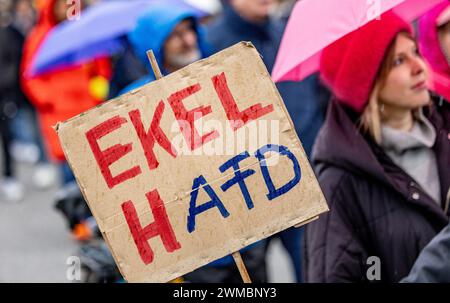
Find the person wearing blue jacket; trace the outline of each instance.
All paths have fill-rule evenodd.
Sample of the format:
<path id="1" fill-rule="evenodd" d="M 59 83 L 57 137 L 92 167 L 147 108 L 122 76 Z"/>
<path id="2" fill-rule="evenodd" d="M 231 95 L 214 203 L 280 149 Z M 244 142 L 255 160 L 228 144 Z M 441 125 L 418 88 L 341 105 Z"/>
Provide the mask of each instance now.
<path id="1" fill-rule="evenodd" d="M 163 75 L 166 75 L 200 59 L 207 57 L 210 53 L 207 46 L 204 41 L 202 32 L 197 21 L 197 13 L 184 7 L 162 3 L 154 6 L 146 12 L 142 14 L 138 20 L 135 29 L 128 34 L 128 40 L 135 55 L 141 64 L 145 66 L 147 70 L 147 74 L 125 87 L 119 94 L 122 94 L 155 80 L 146 51 L 153 50 L 156 59 Z"/>
<path id="2" fill-rule="evenodd" d="M 166 75 L 209 55 L 208 47 L 203 38 L 202 30 L 199 25 L 195 12 L 185 7 L 162 3 L 154 6 L 140 16 L 134 29 L 128 35 L 128 40 L 134 55 L 147 70 L 146 75 L 134 81 L 119 92 L 120 95 L 156 80 L 146 53 L 150 48 L 153 52 L 163 75 Z M 232 256 L 227 256 L 184 276 L 185 281 L 192 282 L 238 282 L 242 281 Z M 265 257 L 264 239 L 241 250 L 242 257 L 253 282 L 266 282 Z M 128 65 L 122 62 L 122 66 Z"/>
<path id="3" fill-rule="evenodd" d="M 285 26 L 287 20 L 276 20 L 269 17 L 275 1 L 243 0 L 223 0 L 223 13 L 211 25 L 206 28 L 206 40 L 211 46 L 214 53 L 241 41 L 251 41 L 259 52 L 269 72 L 272 71 Z M 306 153 L 309 158 L 317 134 L 323 123 L 330 94 L 319 82 L 317 75 L 313 75 L 300 82 L 286 82 L 278 83 L 277 87 L 284 101 Z M 301 237 L 303 229 L 291 228 L 279 234 L 281 241 L 288 252 L 293 262 L 297 282 L 301 282 Z"/>

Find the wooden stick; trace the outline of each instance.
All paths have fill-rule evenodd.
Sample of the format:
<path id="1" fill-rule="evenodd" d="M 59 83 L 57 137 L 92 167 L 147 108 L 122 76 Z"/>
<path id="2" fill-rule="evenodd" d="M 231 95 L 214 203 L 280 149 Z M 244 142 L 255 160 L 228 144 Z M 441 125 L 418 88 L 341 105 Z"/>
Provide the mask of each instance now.
<path id="1" fill-rule="evenodd" d="M 157 80 L 162 78 L 163 76 L 160 69 L 156 59 L 154 55 L 154 54 L 153 50 L 149 50 L 148 52 L 147 50 L 147 55 L 154 73 Z"/>
<path id="2" fill-rule="evenodd" d="M 237 266 L 241 276 L 244 283 L 252 283 L 246 268 L 241 256 L 240 252 L 236 252 L 232 254 L 234 260 Z"/>

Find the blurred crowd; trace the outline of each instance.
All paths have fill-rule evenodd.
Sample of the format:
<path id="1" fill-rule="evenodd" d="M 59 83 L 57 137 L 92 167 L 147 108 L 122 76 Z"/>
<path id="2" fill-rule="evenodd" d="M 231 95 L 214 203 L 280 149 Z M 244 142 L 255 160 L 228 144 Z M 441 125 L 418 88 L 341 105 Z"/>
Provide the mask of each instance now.
<path id="1" fill-rule="evenodd" d="M 370 282 L 368 259 L 374 256 L 380 259 L 380 275 L 375 281 L 398 282 L 450 282 L 449 204 L 450 194 L 450 3 L 446 2 L 429 11 L 411 25 L 390 11 L 330 45 L 322 53 L 320 71 L 299 82 L 281 82 L 277 85 L 331 210 L 305 228 L 292 228 L 243 249 L 241 253 L 253 282 L 267 282 L 266 255 L 272 239 L 279 238 L 289 255 L 296 282 Z M 1 150 L 0 203 L 21 201 L 28 192 L 17 177 L 15 162 L 27 162 L 34 166 L 32 180 L 37 189 L 59 184 L 61 189 L 56 199 L 56 207 L 64 215 L 75 238 L 88 246 L 83 246 L 86 257 L 104 266 L 90 266 L 105 281 L 121 281 L 89 210 L 78 189 L 53 127 L 57 122 L 66 120 L 112 98 L 155 80 L 145 51 L 152 49 L 163 74 L 168 74 L 241 41 L 252 41 L 270 72 L 273 68 L 285 28 L 296 0 L 185 0 L 189 5 L 206 13 L 200 15 L 187 7 L 163 1 L 141 14 L 132 30 L 120 39 L 122 47 L 113 54 L 33 75 L 27 74 L 40 47 L 52 30 L 69 21 L 67 11 L 72 2 L 64 0 L 0 0 L 0 120 Z M 186 282 L 239 282 L 241 278 L 231 257 L 225 257 L 182 277 Z M 81 9 L 102 1 L 81 1 Z"/>

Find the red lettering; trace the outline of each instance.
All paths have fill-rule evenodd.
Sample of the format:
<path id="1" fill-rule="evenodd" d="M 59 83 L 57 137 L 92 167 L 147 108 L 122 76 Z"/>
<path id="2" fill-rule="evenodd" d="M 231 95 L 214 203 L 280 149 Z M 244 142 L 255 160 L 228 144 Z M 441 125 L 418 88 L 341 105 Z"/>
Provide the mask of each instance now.
<path id="1" fill-rule="evenodd" d="M 160 126 L 160 122 L 165 106 L 163 102 L 164 101 L 160 101 L 154 113 L 148 132 L 145 131 L 141 118 L 140 110 L 134 110 L 129 112 L 129 116 L 133 124 L 137 134 L 139 138 L 145 154 L 150 170 L 157 168 L 159 164 L 156 158 L 156 156 L 153 150 L 154 144 L 156 140 L 160 146 L 168 152 L 171 156 L 175 158 L 177 154 L 174 148 L 167 137 L 162 130 Z"/>
<path id="2" fill-rule="evenodd" d="M 191 150 L 193 150 L 212 140 L 216 139 L 220 135 L 216 130 L 212 131 L 202 136 L 199 135 L 194 125 L 194 121 L 211 112 L 211 106 L 206 107 L 202 106 L 196 108 L 188 111 L 182 102 L 184 99 L 197 92 L 201 89 L 200 84 L 195 84 L 171 95 L 168 99 L 168 101 L 171 106 L 177 120 L 180 126 L 181 131 L 187 142 Z"/>
<path id="3" fill-rule="evenodd" d="M 213 85 L 226 113 L 228 120 L 232 121 L 231 126 L 234 131 L 241 127 L 250 121 L 255 120 L 273 111 L 273 105 L 271 104 L 267 106 L 262 107 L 260 103 L 252 105 L 244 111 L 240 112 L 238 108 L 235 100 L 228 86 L 226 76 L 225 78 L 225 73 L 220 73 L 222 74 L 217 75 L 212 78 Z"/>
<path id="4" fill-rule="evenodd" d="M 140 174 L 141 170 L 139 166 L 136 166 L 113 177 L 109 168 L 110 165 L 128 153 L 132 150 L 132 144 L 130 143 L 123 145 L 117 144 L 102 151 L 98 144 L 98 140 L 115 130 L 121 127 L 121 125 L 127 122 L 126 119 L 119 116 L 116 116 L 98 125 L 90 130 L 85 134 L 95 158 L 98 164 L 102 174 L 107 184 L 110 189 L 123 182 Z"/>
<path id="5" fill-rule="evenodd" d="M 146 194 L 148 200 L 153 214 L 154 220 L 155 221 L 143 228 L 140 223 L 135 207 L 131 201 L 124 202 L 122 205 L 122 209 L 137 248 L 142 260 L 146 265 L 152 262 L 154 258 L 154 254 L 153 251 L 148 243 L 148 240 L 159 235 L 166 250 L 169 253 L 181 248 L 180 244 L 177 240 L 167 215 L 164 204 L 156 189 Z"/>

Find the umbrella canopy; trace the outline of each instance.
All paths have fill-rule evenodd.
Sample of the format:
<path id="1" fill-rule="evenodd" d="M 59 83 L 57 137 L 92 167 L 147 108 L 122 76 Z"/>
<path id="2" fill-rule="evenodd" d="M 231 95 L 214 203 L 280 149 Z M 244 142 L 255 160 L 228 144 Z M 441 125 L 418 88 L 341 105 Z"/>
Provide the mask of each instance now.
<path id="1" fill-rule="evenodd" d="M 410 22 L 437 5 L 448 0 L 388 0 L 372 1 L 350 0 L 303 0 L 296 3 L 286 28 L 280 47 L 272 74 L 274 82 L 287 81 L 300 81 L 318 70 L 322 50 L 326 47 L 339 39 L 380 16 L 384 12 L 393 9 L 400 16 Z"/>
<path id="2" fill-rule="evenodd" d="M 204 12 L 180 0 L 109 0 L 92 5 L 82 12 L 79 20 L 73 21 L 68 20 L 62 23 L 52 30 L 39 49 L 30 69 L 27 73 L 32 76 L 55 69 L 85 62 L 101 56 L 108 56 L 122 49 L 123 43 L 120 38 L 134 28 L 138 17 L 145 11 L 151 8 L 153 4 L 161 2 L 173 2 L 173 5 L 183 6 L 195 12 L 200 17 L 205 16 Z"/>

